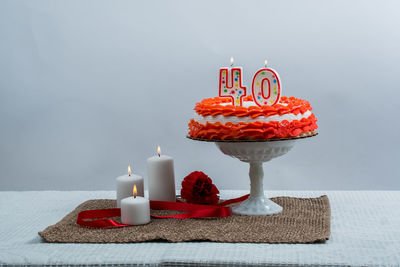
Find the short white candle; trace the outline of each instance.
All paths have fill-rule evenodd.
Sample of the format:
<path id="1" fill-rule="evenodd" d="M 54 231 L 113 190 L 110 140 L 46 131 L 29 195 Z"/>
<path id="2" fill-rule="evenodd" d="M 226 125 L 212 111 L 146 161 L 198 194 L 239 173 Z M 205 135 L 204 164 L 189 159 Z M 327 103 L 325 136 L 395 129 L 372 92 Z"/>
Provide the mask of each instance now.
<path id="1" fill-rule="evenodd" d="M 123 224 L 135 225 L 139 225 L 146 224 L 150 222 L 150 207 L 149 200 L 143 197 L 137 196 L 136 185 L 134 185 L 133 196 L 125 198 L 121 200 L 121 220 Z"/>
<path id="2" fill-rule="evenodd" d="M 158 146 L 158 155 L 151 157 L 147 159 L 147 163 L 149 194 L 149 198 L 150 200 L 175 202 L 176 200 L 175 182 L 174 171 L 174 162 L 172 157 L 165 155 L 161 155 L 161 150 Z"/>
<path id="3" fill-rule="evenodd" d="M 133 196 L 132 189 L 136 184 L 137 188 L 137 195 L 143 197 L 144 197 L 144 181 L 142 177 L 143 176 L 136 175 L 131 173 L 131 169 L 129 165 L 128 168 L 128 174 L 120 176 L 116 178 L 117 194 L 117 207 L 120 208 L 121 206 L 121 200 L 128 197 Z"/>

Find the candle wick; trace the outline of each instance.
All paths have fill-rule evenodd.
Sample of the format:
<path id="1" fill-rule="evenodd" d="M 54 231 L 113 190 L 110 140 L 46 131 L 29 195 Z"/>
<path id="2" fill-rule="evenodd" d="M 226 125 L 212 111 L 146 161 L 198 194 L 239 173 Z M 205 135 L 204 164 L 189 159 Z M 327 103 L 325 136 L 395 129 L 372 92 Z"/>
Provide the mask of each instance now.
<path id="1" fill-rule="evenodd" d="M 160 157 L 160 153 L 158 153 L 159 158 Z"/>
<path id="2" fill-rule="evenodd" d="M 130 172 L 128 175 L 131 176 Z"/>
<path id="3" fill-rule="evenodd" d="M 136 195 L 134 195 L 134 200 L 136 197 Z"/>

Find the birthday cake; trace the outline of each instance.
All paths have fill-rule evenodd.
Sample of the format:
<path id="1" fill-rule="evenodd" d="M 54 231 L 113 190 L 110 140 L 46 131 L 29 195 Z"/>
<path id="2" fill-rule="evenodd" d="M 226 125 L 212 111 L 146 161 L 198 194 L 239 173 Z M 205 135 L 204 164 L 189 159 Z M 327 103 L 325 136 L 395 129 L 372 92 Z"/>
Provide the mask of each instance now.
<path id="1" fill-rule="evenodd" d="M 196 139 L 207 140 L 255 140 L 286 139 L 311 136 L 316 134 L 317 124 L 317 120 L 308 101 L 292 97 L 281 96 L 281 86 L 278 74 L 272 69 L 262 69 L 256 73 L 253 79 L 252 90 L 252 95 L 246 96 L 246 87 L 242 86 L 241 67 L 235 68 L 222 68 L 220 71 L 220 80 L 219 97 L 207 98 L 196 104 L 194 109 L 195 114 L 188 124 L 189 128 L 189 137 Z"/>

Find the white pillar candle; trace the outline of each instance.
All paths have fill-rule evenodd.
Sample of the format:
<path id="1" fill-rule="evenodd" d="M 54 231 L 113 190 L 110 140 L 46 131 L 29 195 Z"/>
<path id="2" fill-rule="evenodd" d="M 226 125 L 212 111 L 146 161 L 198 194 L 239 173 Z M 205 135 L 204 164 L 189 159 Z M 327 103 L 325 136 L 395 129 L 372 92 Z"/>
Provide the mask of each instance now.
<path id="1" fill-rule="evenodd" d="M 151 157 L 147 159 L 147 165 L 149 193 L 149 200 L 166 201 L 175 202 L 176 200 L 175 182 L 174 173 L 174 165 L 173 158 L 169 156 L 165 155 L 161 155 L 160 147 L 158 147 L 158 155 Z"/>
<path id="2" fill-rule="evenodd" d="M 149 200 L 143 197 L 137 196 L 136 187 L 135 184 L 133 191 L 133 196 L 125 198 L 121 200 L 121 220 L 123 224 L 135 225 L 139 225 L 146 224 L 150 222 L 150 207 Z"/>
<path id="3" fill-rule="evenodd" d="M 144 181 L 142 177 L 138 175 L 133 174 L 132 175 L 130 166 L 128 166 L 128 174 L 120 176 L 116 178 L 117 194 L 117 207 L 120 208 L 121 206 L 121 200 L 125 198 L 129 197 L 133 195 L 132 189 L 136 184 L 137 188 L 137 195 L 143 197 L 144 197 Z"/>

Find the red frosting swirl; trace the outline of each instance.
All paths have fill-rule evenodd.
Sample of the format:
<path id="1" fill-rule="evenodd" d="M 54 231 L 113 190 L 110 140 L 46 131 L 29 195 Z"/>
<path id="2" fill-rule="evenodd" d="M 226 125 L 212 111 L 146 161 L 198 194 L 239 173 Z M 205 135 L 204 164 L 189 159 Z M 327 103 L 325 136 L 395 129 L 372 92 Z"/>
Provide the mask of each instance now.
<path id="1" fill-rule="evenodd" d="M 248 107 L 237 106 L 229 105 L 219 105 L 223 103 L 228 103 L 232 100 L 225 98 L 219 97 L 204 99 L 201 102 L 197 103 L 194 109 L 196 113 L 202 116 L 215 116 L 219 115 L 228 116 L 246 117 L 255 118 L 260 116 L 264 116 L 281 115 L 291 113 L 295 115 L 304 113 L 307 111 L 312 109 L 308 101 L 300 99 L 293 97 L 288 97 L 282 96 L 279 103 L 272 106 L 265 105 L 260 107 L 256 105 Z M 244 101 L 253 101 L 252 95 L 244 97 Z"/>

